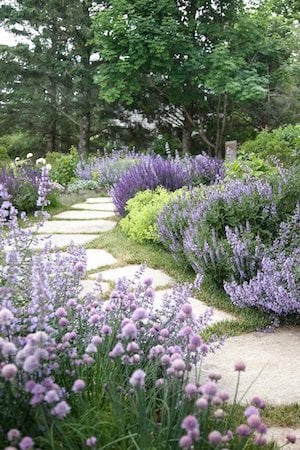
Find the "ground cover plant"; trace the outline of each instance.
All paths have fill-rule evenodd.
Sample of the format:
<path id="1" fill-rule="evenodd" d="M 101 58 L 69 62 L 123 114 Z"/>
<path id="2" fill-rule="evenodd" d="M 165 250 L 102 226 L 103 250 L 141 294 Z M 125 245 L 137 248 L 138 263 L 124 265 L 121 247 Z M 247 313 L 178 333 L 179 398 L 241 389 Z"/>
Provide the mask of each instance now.
<path id="1" fill-rule="evenodd" d="M 1 186 L 2 205 L 0 210 L 2 243 L 1 248 L 0 372 L 1 396 L 0 427 L 1 441 L 8 447 L 24 449 L 92 448 L 154 448 L 158 449 L 175 448 L 255 448 L 265 444 L 266 427 L 263 421 L 264 401 L 255 397 L 238 422 L 232 421 L 236 405 L 225 409 L 229 395 L 218 387 L 219 374 L 211 373 L 208 380 L 200 381 L 195 368 L 205 355 L 222 344 L 219 340 L 204 341 L 201 335 L 209 322 L 211 311 L 199 317 L 194 316 L 187 299 L 190 294 L 190 286 L 177 286 L 171 295 L 165 297 L 160 308 L 155 305 L 155 293 L 150 279 L 120 280 L 106 304 L 91 294 L 79 300 L 79 282 L 85 270 L 85 258 L 81 249 L 70 247 L 67 252 L 54 251 L 48 243 L 42 251 L 33 251 L 30 246 L 34 238 L 30 230 L 19 228 L 16 210 L 12 207 L 7 191 Z M 39 189 L 39 206 L 46 206 L 47 185 L 45 178 Z M 246 367 L 239 361 L 235 366 L 238 378 Z M 292 434 L 288 439 L 294 441 Z"/>

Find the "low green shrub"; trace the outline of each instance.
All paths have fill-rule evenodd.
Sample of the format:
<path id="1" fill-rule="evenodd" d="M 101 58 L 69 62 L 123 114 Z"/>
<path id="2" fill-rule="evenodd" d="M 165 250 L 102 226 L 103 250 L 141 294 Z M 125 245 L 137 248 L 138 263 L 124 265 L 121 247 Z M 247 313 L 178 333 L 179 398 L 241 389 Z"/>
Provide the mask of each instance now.
<path id="1" fill-rule="evenodd" d="M 285 127 L 281 127 L 270 132 L 266 131 L 260 132 L 254 140 L 247 141 L 241 146 L 241 150 L 246 153 L 256 153 L 262 158 L 267 158 L 273 156 L 277 158 L 283 163 L 289 165 L 300 161 L 300 124 L 296 125 L 289 125 Z"/>
<path id="2" fill-rule="evenodd" d="M 50 152 L 46 154 L 46 158 L 47 162 L 51 164 L 52 168 L 51 172 L 51 176 L 52 180 L 57 182 L 65 186 L 75 177 L 75 173 L 78 161 L 78 155 L 76 149 L 72 147 L 70 153 L 66 154 L 57 152 Z"/>
<path id="3" fill-rule="evenodd" d="M 269 178 L 278 175 L 278 168 L 271 162 L 267 161 L 263 159 L 255 153 L 246 153 L 245 151 L 241 151 L 238 156 L 236 160 L 230 161 L 225 162 L 225 169 L 227 178 L 233 179 L 240 178 L 238 179 L 255 178 L 262 178 L 266 177 Z"/>
<path id="4" fill-rule="evenodd" d="M 120 222 L 121 229 L 132 239 L 138 242 L 142 242 L 146 240 L 150 240 L 155 242 L 159 242 L 157 219 L 158 215 L 161 211 L 166 203 L 171 200 L 173 194 L 163 188 L 158 187 L 155 191 L 147 190 L 138 192 L 132 199 L 128 200 L 126 208 L 127 214 Z"/>
<path id="5" fill-rule="evenodd" d="M 0 169 L 7 166 L 11 161 L 10 157 L 9 156 L 5 147 L 1 146 L 0 147 Z"/>
<path id="6" fill-rule="evenodd" d="M 67 192 L 70 193 L 77 193 L 83 190 L 91 190 L 98 191 L 99 189 L 99 185 L 97 181 L 91 180 L 73 179 L 67 186 Z"/>

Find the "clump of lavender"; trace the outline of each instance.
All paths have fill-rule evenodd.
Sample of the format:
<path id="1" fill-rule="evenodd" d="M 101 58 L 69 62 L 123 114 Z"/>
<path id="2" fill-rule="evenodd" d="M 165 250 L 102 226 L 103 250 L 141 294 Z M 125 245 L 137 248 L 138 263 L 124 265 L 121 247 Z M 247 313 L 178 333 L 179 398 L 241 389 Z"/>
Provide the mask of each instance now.
<path id="1" fill-rule="evenodd" d="M 87 181 L 92 181 L 96 183 L 98 188 L 102 188 L 108 190 L 116 183 L 127 169 L 137 163 L 141 159 L 142 155 L 127 149 L 122 150 L 114 150 L 110 153 L 105 150 L 103 155 L 99 153 L 96 157 L 93 157 L 88 160 L 80 160 L 77 165 L 76 175 L 79 179 Z"/>
<path id="2" fill-rule="evenodd" d="M 164 159 L 159 156 L 148 156 L 143 158 L 143 160 L 136 165 L 128 169 L 114 187 L 112 191 L 112 195 L 114 203 L 118 212 L 121 216 L 125 216 L 125 206 L 127 201 L 131 198 L 139 191 L 150 189 L 150 190 L 154 190 L 159 186 L 164 187 L 168 190 L 173 191 L 180 188 L 187 183 L 187 178 L 184 170 L 179 162 L 171 159 Z"/>
<path id="3" fill-rule="evenodd" d="M 282 223 L 280 227 L 279 235 L 270 247 L 256 247 L 256 252 L 259 256 L 258 260 L 257 269 L 251 278 L 241 283 L 236 278 L 224 284 L 224 288 L 234 304 L 240 307 L 257 307 L 279 316 L 291 314 L 300 314 L 300 277 L 299 273 L 300 259 L 300 220 L 299 207 L 298 205 L 290 221 Z"/>

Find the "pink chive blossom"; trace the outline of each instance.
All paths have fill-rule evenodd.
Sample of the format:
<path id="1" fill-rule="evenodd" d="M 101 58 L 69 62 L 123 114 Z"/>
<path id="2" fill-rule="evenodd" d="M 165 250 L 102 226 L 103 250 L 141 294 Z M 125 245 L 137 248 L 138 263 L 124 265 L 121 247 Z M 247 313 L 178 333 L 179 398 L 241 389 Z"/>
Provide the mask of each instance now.
<path id="1" fill-rule="evenodd" d="M 33 448 L 34 444 L 34 442 L 31 437 L 27 436 L 26 436 L 19 442 L 19 446 L 20 450 L 31 450 Z"/>
<path id="2" fill-rule="evenodd" d="M 90 343 L 90 345 L 89 343 L 85 350 L 86 352 L 86 353 L 90 354 L 91 353 L 95 353 L 97 352 L 97 348 L 94 344 Z"/>
<path id="3" fill-rule="evenodd" d="M 223 409 L 217 409 L 214 413 L 214 417 L 218 419 L 220 419 L 224 418 L 224 413 Z"/>
<path id="4" fill-rule="evenodd" d="M 218 372 L 210 372 L 208 376 L 210 380 L 218 382 L 216 381 L 219 381 L 222 377 L 222 375 Z"/>
<path id="5" fill-rule="evenodd" d="M 200 388 L 201 393 L 210 396 L 214 396 L 217 392 L 217 387 L 216 383 L 212 382 L 208 382 L 204 384 L 203 384 Z"/>
<path id="6" fill-rule="evenodd" d="M 294 444 L 296 442 L 297 438 L 295 434 L 290 432 L 290 433 L 287 434 L 286 437 L 288 443 Z"/>
<path id="7" fill-rule="evenodd" d="M 135 321 L 146 319 L 148 316 L 148 315 L 147 311 L 143 308 L 140 307 L 135 310 L 132 316 L 132 319 Z"/>
<path id="8" fill-rule="evenodd" d="M 63 318 L 60 318 L 58 324 L 59 322 L 59 326 L 64 327 L 66 327 L 69 323 L 69 322 L 65 317 L 61 317 Z"/>
<path id="9" fill-rule="evenodd" d="M 218 393 L 218 397 L 224 402 L 228 400 L 229 400 L 230 396 L 226 391 L 219 391 Z"/>
<path id="10" fill-rule="evenodd" d="M 110 357 L 113 358 L 120 356 L 124 354 L 124 348 L 122 344 L 120 342 L 116 344 L 113 349 L 109 354 Z"/>
<path id="11" fill-rule="evenodd" d="M 12 429 L 8 431 L 7 435 L 7 439 L 11 442 L 19 439 L 21 435 L 19 430 L 17 429 Z"/>
<path id="12" fill-rule="evenodd" d="M 260 413 L 258 409 L 253 406 L 250 406 L 246 408 L 244 412 L 244 416 L 246 417 L 250 417 L 252 415 L 259 415 Z"/>
<path id="13" fill-rule="evenodd" d="M 74 267 L 75 271 L 79 273 L 83 273 L 85 270 L 85 266 L 83 262 L 81 261 L 79 261 L 75 263 Z"/>
<path id="14" fill-rule="evenodd" d="M 23 369 L 25 372 L 32 373 L 38 370 L 39 366 L 39 362 L 36 358 L 35 356 L 28 356 L 25 360 L 23 365 Z"/>
<path id="15" fill-rule="evenodd" d="M 179 336 L 183 337 L 190 336 L 193 332 L 191 327 L 187 325 L 181 329 L 179 333 Z"/>
<path id="16" fill-rule="evenodd" d="M 242 361 L 237 361 L 234 365 L 234 366 L 235 371 L 242 372 L 240 371 L 245 371 L 246 367 L 245 363 Z"/>
<path id="17" fill-rule="evenodd" d="M 93 336 L 91 340 L 91 343 L 96 346 L 100 345 L 102 342 L 102 341 L 101 337 L 96 335 L 97 336 Z"/>
<path id="18" fill-rule="evenodd" d="M 15 354 L 16 354 L 17 350 L 15 345 L 13 343 L 9 342 L 4 342 L 2 346 L 2 354 L 4 358 L 6 358 Z"/>
<path id="19" fill-rule="evenodd" d="M 191 437 L 187 435 L 186 436 L 182 436 L 179 441 L 179 445 L 183 450 L 187 450 L 191 448 L 193 444 L 193 441 Z"/>
<path id="20" fill-rule="evenodd" d="M 13 322 L 14 318 L 14 316 L 12 312 L 8 309 L 6 308 L 2 308 L 0 311 L 0 325 L 4 326 L 8 326 L 9 325 Z"/>
<path id="21" fill-rule="evenodd" d="M 198 335 L 194 335 L 190 337 L 190 344 L 191 344 L 196 347 L 198 347 L 202 344 L 202 340 L 200 336 Z"/>
<path id="22" fill-rule="evenodd" d="M 52 407 L 51 413 L 54 415 L 59 417 L 60 418 L 64 418 L 69 413 L 71 409 L 69 405 L 64 401 L 60 401 L 53 409 Z"/>
<path id="23" fill-rule="evenodd" d="M 206 410 L 208 407 L 208 402 L 205 398 L 201 398 L 196 401 L 196 407 L 201 410 Z"/>
<path id="24" fill-rule="evenodd" d="M 134 323 L 132 322 L 128 322 L 122 329 L 122 337 L 125 338 L 135 339 L 137 336 L 137 329 Z"/>
<path id="25" fill-rule="evenodd" d="M 237 434 L 242 437 L 245 437 L 250 435 L 251 433 L 249 426 L 245 424 L 240 424 L 236 429 Z"/>
<path id="26" fill-rule="evenodd" d="M 54 390 L 50 390 L 45 394 L 44 401 L 48 403 L 53 403 L 59 401 L 59 397 L 58 393 Z"/>
<path id="27" fill-rule="evenodd" d="M 55 312 L 56 317 L 63 318 L 61 317 L 65 317 L 67 316 L 67 312 L 65 308 L 61 307 L 59 307 Z"/>
<path id="28" fill-rule="evenodd" d="M 261 420 L 259 416 L 257 415 L 252 415 L 247 418 L 247 423 L 250 428 L 257 429 L 261 423 Z"/>
<path id="29" fill-rule="evenodd" d="M 257 446 L 266 446 L 267 442 L 267 440 L 264 436 L 260 435 L 255 437 L 254 442 Z"/>
<path id="30" fill-rule="evenodd" d="M 251 404 L 257 408 L 262 409 L 264 409 L 266 406 L 266 404 L 264 400 L 257 396 L 253 397 L 253 398 L 251 402 Z"/>
<path id="31" fill-rule="evenodd" d="M 171 367 L 176 371 L 184 371 L 185 369 L 185 364 L 183 360 L 183 359 L 180 358 L 176 358 L 176 359 L 172 361 L 172 365 Z"/>
<path id="32" fill-rule="evenodd" d="M 140 369 L 136 369 L 138 370 L 134 371 L 130 379 L 129 378 L 129 383 L 133 386 L 139 386 L 143 387 L 145 383 L 145 377 L 146 375 L 144 371 Z"/>
<path id="33" fill-rule="evenodd" d="M 210 432 L 208 436 L 208 441 L 213 445 L 217 445 L 221 443 L 222 441 L 222 435 L 219 431 L 215 430 L 211 432 Z"/>
<path id="34" fill-rule="evenodd" d="M 186 385 L 184 390 L 186 395 L 191 396 L 195 395 L 197 392 L 197 387 L 196 385 L 192 383 L 189 383 Z"/>
<path id="35" fill-rule="evenodd" d="M 196 417 L 192 415 L 188 415 L 190 416 L 186 416 L 182 422 L 181 427 L 182 428 L 187 432 L 192 431 L 195 429 L 198 429 L 199 427 L 198 421 Z"/>
<path id="36" fill-rule="evenodd" d="M 150 287 L 153 283 L 153 279 L 150 277 L 146 277 L 143 281 L 143 282 L 145 286 Z"/>
<path id="37" fill-rule="evenodd" d="M 78 393 L 82 391 L 85 387 L 86 384 L 85 384 L 84 380 L 80 379 L 76 379 L 72 387 L 72 391 L 76 393 Z"/>
<path id="38" fill-rule="evenodd" d="M 111 327 L 107 326 L 109 325 L 104 325 L 101 329 L 101 333 L 105 335 L 110 335 L 112 331 Z"/>
<path id="39" fill-rule="evenodd" d="M 97 439 L 95 436 L 93 436 L 87 439 L 86 440 L 86 444 L 88 447 L 92 447 L 96 445 Z"/>
<path id="40" fill-rule="evenodd" d="M 18 370 L 16 366 L 13 364 L 7 364 L 2 367 L 1 372 L 2 376 L 7 380 L 11 380 L 15 378 L 17 374 Z"/>
<path id="41" fill-rule="evenodd" d="M 189 303 L 185 303 L 182 307 L 181 309 L 184 314 L 188 316 L 192 315 L 192 308 L 190 304 Z"/>

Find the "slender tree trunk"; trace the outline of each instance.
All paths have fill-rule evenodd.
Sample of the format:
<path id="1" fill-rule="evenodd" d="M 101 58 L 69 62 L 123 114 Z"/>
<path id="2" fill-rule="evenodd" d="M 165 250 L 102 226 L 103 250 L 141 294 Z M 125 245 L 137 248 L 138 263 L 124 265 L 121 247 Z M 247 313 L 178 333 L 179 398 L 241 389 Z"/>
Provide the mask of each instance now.
<path id="1" fill-rule="evenodd" d="M 56 146 L 57 142 L 56 143 L 57 129 L 57 87 L 56 82 L 54 78 L 52 78 L 50 82 L 50 86 L 48 96 L 49 94 L 50 109 L 48 130 L 47 145 L 47 151 L 52 152 L 56 150 Z"/>
<path id="2" fill-rule="evenodd" d="M 185 154 L 190 154 L 192 149 L 192 128 L 193 128 L 191 119 L 191 115 L 188 111 L 184 111 L 184 121 L 182 131 L 182 153 Z"/>
<path id="3" fill-rule="evenodd" d="M 80 125 L 79 123 L 80 132 L 79 139 L 78 152 L 81 158 L 88 154 L 89 149 L 90 131 L 90 115 L 91 114 L 87 113 L 83 115 L 82 115 L 80 119 Z"/>

